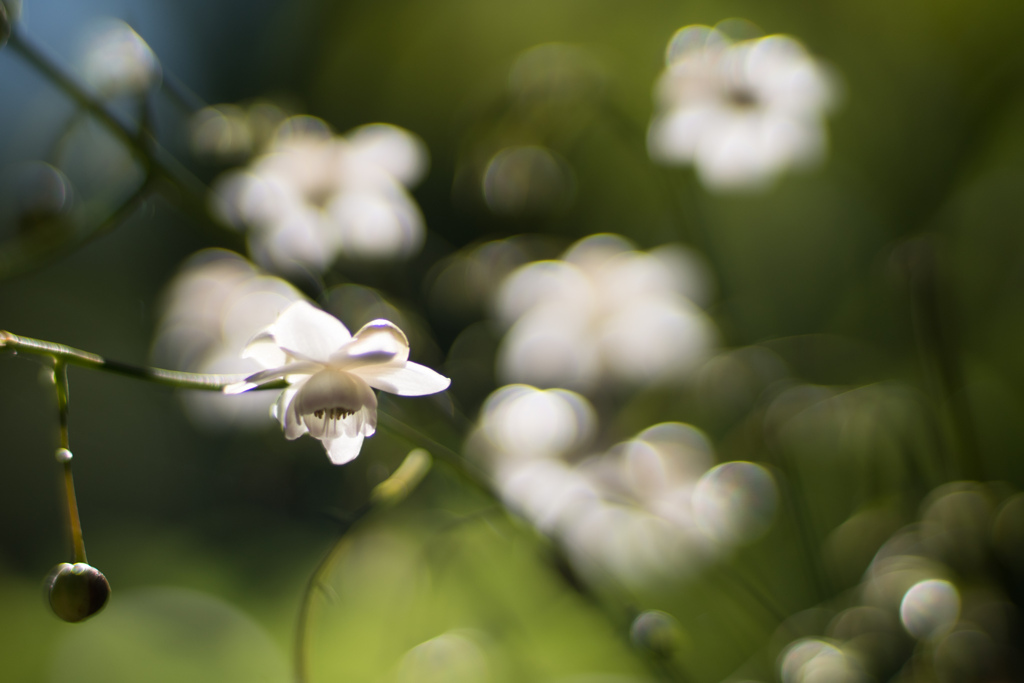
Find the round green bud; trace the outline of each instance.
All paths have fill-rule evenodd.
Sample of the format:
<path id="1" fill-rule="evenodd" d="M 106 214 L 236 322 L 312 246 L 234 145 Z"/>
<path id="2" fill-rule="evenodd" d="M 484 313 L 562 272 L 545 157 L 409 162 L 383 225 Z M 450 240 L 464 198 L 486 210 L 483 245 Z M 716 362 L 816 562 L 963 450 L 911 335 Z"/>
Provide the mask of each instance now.
<path id="1" fill-rule="evenodd" d="M 109 583 L 103 574 L 93 567 L 84 563 L 61 563 L 52 570 L 47 581 L 49 603 L 54 613 L 63 620 L 70 622 L 78 622 L 91 616 L 100 610 L 108 600 L 111 591 Z"/>
<path id="2" fill-rule="evenodd" d="M 683 633 L 678 621 L 672 616 L 664 612 L 653 610 L 649 610 L 642 613 L 635 618 L 631 626 L 630 633 L 631 640 L 636 647 L 646 650 L 660 657 L 667 658 L 671 657 L 683 644 Z"/>

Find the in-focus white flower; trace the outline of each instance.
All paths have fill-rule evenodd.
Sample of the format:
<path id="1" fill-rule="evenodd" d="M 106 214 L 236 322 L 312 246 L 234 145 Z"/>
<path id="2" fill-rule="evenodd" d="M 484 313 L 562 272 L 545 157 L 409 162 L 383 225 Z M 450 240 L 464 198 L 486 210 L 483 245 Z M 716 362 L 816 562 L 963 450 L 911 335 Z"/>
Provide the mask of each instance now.
<path id="1" fill-rule="evenodd" d="M 425 146 L 415 135 L 395 126 L 380 123 L 359 127 L 345 136 L 335 136 L 323 121 L 307 116 L 285 119 L 266 151 L 245 168 L 221 176 L 215 185 L 212 197 L 214 211 L 227 223 L 248 229 L 249 247 L 254 259 L 260 264 L 287 272 L 299 269 L 326 270 L 341 252 L 353 258 L 389 259 L 407 257 L 423 246 L 424 222 L 420 210 L 406 189 L 417 183 L 426 171 L 427 157 Z"/>
<path id="2" fill-rule="evenodd" d="M 291 440 L 307 433 L 322 442 L 332 462 L 342 465 L 358 456 L 364 437 L 375 433 L 377 401 L 373 388 L 405 396 L 418 396 L 441 392 L 450 385 L 449 379 L 424 366 L 409 361 L 409 345 L 405 334 L 389 320 L 375 320 L 366 324 L 354 335 L 335 317 L 301 300 L 288 307 L 277 320 L 251 341 L 243 355 L 268 368 L 224 389 L 227 394 L 241 393 L 265 384 L 285 380 L 290 385 L 280 395 L 270 414 L 280 421 L 286 437 Z"/>
<path id="3" fill-rule="evenodd" d="M 693 164 L 703 184 L 710 190 L 723 191 L 763 188 L 785 168 L 812 164 L 822 159 L 827 144 L 823 116 L 836 100 L 836 84 L 827 69 L 810 55 L 799 41 L 787 35 L 772 35 L 733 43 L 723 32 L 707 26 L 695 25 L 678 30 L 667 50 L 667 65 L 656 86 L 657 110 L 648 130 L 648 151 L 654 160 L 668 164 Z"/>

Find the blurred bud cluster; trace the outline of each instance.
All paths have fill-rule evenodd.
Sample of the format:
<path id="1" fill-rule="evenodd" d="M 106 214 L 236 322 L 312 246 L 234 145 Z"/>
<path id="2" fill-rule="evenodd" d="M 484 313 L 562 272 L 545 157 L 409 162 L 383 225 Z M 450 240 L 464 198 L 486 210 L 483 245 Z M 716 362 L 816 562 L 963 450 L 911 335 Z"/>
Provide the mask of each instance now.
<path id="1" fill-rule="evenodd" d="M 1019 680 L 1023 670 L 1019 639 L 1024 580 L 1024 495 L 1012 492 L 1004 485 L 961 481 L 942 485 L 926 496 L 918 520 L 897 530 L 882 543 L 854 591 L 837 596 L 830 606 L 792 619 L 780 627 L 775 640 L 785 643 L 778 656 L 779 677 L 786 683 L 801 683 L 821 680 L 854 682 L 880 680 L 956 683 Z M 836 533 L 830 553 L 851 553 L 858 541 L 852 534 Z M 818 630 L 793 640 L 792 633 Z M 820 625 L 809 629 L 800 625 L 801 621 Z M 847 524 L 858 524 L 857 514 Z"/>

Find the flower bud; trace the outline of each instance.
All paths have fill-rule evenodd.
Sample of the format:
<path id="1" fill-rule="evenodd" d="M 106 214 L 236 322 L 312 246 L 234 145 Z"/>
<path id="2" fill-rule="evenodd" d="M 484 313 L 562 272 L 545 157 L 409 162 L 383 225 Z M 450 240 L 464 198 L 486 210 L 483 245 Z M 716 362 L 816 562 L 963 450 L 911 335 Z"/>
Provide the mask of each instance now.
<path id="1" fill-rule="evenodd" d="M 683 644 L 683 634 L 680 626 L 676 619 L 667 613 L 655 610 L 648 610 L 637 616 L 631 625 L 630 636 L 633 643 L 637 647 L 650 652 L 660 657 L 667 658 L 671 657 Z"/>
<path id="2" fill-rule="evenodd" d="M 48 596 L 51 608 L 58 617 L 69 622 L 76 622 L 86 619 L 100 610 L 105 604 L 111 591 L 108 581 L 103 574 L 93 567 L 84 563 L 61 563 L 52 570 L 47 580 Z"/>

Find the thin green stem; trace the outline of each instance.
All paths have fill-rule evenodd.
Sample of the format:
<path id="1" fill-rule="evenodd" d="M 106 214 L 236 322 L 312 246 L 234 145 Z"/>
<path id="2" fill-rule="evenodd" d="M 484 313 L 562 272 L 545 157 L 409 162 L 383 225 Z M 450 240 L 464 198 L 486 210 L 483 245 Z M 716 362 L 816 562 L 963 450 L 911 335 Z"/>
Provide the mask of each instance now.
<path id="1" fill-rule="evenodd" d="M 936 247 L 931 241 L 921 239 L 904 246 L 904 263 L 909 281 L 911 310 L 919 352 L 927 373 L 932 376 L 935 391 L 947 413 L 954 437 L 954 462 L 948 464 L 953 470 L 953 478 L 982 479 L 984 475 L 976 424 L 967 395 L 958 345 L 948 321 L 950 304 L 942 289 Z"/>
<path id="2" fill-rule="evenodd" d="M 74 563 L 88 563 L 72 473 L 72 459 L 69 445 L 68 422 L 69 398 L 69 388 L 66 363 L 60 360 L 56 360 L 53 374 L 57 397 L 59 420 L 59 459 L 62 463 L 65 494 L 68 512 L 69 527 L 73 548 Z"/>
<path id="3" fill-rule="evenodd" d="M 99 355 L 56 343 L 20 336 L 0 329 L 0 349 L 6 348 L 15 351 L 51 357 L 57 362 L 58 366 L 75 365 L 122 375 L 178 388 L 219 391 L 227 385 L 243 381 L 247 375 L 225 375 L 192 373 L 137 366 L 106 359 Z M 268 384 L 258 388 L 280 388 L 280 384 Z"/>
<path id="4" fill-rule="evenodd" d="M 336 540 L 317 564 L 309 578 L 304 589 L 296 625 L 294 667 L 294 683 L 304 683 L 308 680 L 309 658 L 309 623 L 314 597 L 318 591 L 326 591 L 326 577 L 345 548 L 349 533 L 359 520 L 364 518 L 374 507 L 371 503 L 366 503 L 354 512 L 344 524 Z"/>
<path id="5" fill-rule="evenodd" d="M 133 214 L 150 195 L 153 189 L 152 179 L 148 176 L 128 197 L 93 227 L 79 234 L 75 234 L 56 243 L 46 238 L 25 240 L 11 247 L 0 250 L 0 279 L 9 278 L 31 270 L 43 259 L 69 253 L 108 233 Z"/>
<path id="6" fill-rule="evenodd" d="M 147 171 L 167 181 L 182 195 L 181 199 L 190 210 L 199 215 L 206 216 L 205 200 L 206 186 L 174 158 L 144 129 L 135 131 L 106 108 L 104 104 L 90 93 L 72 76 L 28 37 L 23 32 L 19 26 L 14 26 L 7 44 L 9 48 L 17 52 L 50 81 L 90 114 L 124 144 L 141 160 Z"/>

